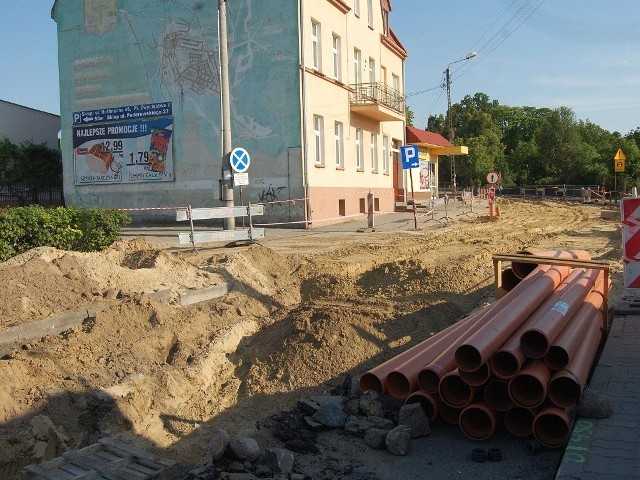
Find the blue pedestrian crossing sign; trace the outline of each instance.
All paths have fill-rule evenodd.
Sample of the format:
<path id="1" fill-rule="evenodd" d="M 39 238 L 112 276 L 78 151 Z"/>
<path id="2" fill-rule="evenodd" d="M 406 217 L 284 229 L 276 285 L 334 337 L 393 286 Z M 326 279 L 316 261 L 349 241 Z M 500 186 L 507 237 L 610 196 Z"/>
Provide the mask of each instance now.
<path id="1" fill-rule="evenodd" d="M 410 145 L 406 146 L 401 146 L 400 149 L 402 164 L 403 169 L 408 169 L 415 168 L 419 167 L 418 146 L 416 145 Z"/>
<path id="2" fill-rule="evenodd" d="M 250 163 L 250 157 L 248 152 L 244 148 L 238 147 L 233 149 L 230 155 L 230 160 L 231 168 L 237 173 L 243 173 L 247 171 L 249 167 Z"/>

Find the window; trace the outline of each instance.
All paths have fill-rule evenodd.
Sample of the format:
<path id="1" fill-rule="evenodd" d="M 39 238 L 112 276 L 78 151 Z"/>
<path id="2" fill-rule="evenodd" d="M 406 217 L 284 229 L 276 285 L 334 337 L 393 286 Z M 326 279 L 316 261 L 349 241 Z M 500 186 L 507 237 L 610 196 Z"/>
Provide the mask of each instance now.
<path id="1" fill-rule="evenodd" d="M 394 74 L 392 74 L 392 86 L 393 88 L 396 92 L 400 93 L 400 78 L 398 75 Z"/>
<path id="2" fill-rule="evenodd" d="M 356 16 L 360 17 L 360 0 L 354 0 L 354 8 L 353 6 L 354 13 Z"/>
<path id="3" fill-rule="evenodd" d="M 355 136 L 356 152 L 356 166 L 357 170 L 363 170 L 363 132 L 361 128 L 356 128 Z"/>
<path id="4" fill-rule="evenodd" d="M 369 83 L 374 84 L 376 83 L 376 60 L 371 57 L 370 56 L 368 61 L 369 79 Z"/>
<path id="5" fill-rule="evenodd" d="M 371 29 L 374 25 L 373 2 L 372 0 L 367 0 L 368 12 L 368 24 Z"/>
<path id="6" fill-rule="evenodd" d="M 389 12 L 383 9 L 382 15 L 383 17 L 383 32 L 385 37 L 389 37 Z"/>
<path id="7" fill-rule="evenodd" d="M 335 122 L 334 129 L 335 156 L 336 168 L 344 168 L 344 145 L 343 126 L 343 122 Z"/>
<path id="8" fill-rule="evenodd" d="M 371 145 L 370 143 L 371 151 L 371 164 L 372 172 L 377 173 L 378 171 L 378 155 L 377 136 L 375 133 L 371 133 Z"/>
<path id="9" fill-rule="evenodd" d="M 312 21 L 312 29 L 311 33 L 312 37 L 312 65 L 314 70 L 321 71 L 321 55 L 320 32 L 320 25 L 318 22 Z"/>
<path id="10" fill-rule="evenodd" d="M 315 164 L 319 166 L 324 166 L 324 142 L 323 121 L 323 117 L 314 114 L 313 121 L 314 130 L 315 148 L 314 152 L 315 154 Z"/>
<path id="11" fill-rule="evenodd" d="M 354 83 L 358 85 L 362 83 L 362 69 L 361 71 L 362 57 L 361 52 L 358 48 L 354 48 Z"/>
<path id="12" fill-rule="evenodd" d="M 339 81 L 341 80 L 341 40 L 339 36 L 333 34 L 332 44 L 333 66 L 333 78 Z"/>
<path id="13" fill-rule="evenodd" d="M 389 151 L 390 144 L 390 140 L 388 135 L 384 135 L 383 138 L 383 143 L 382 156 L 383 164 L 382 169 L 383 167 L 383 172 L 388 174 L 389 172 L 389 163 L 390 149 Z"/>

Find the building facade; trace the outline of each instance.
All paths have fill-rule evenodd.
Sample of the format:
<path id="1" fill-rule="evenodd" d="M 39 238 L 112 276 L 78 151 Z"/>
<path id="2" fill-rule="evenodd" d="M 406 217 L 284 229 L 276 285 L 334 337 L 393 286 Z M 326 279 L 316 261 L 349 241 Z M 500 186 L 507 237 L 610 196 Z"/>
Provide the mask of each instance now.
<path id="1" fill-rule="evenodd" d="M 27 142 L 38 144 L 45 143 L 49 148 L 58 149 L 58 136 L 61 126 L 61 116 L 20 105 L 11 102 L 0 100 L 0 139 L 5 138 L 17 145 Z"/>
<path id="2" fill-rule="evenodd" d="M 231 126 L 233 146 L 244 148 L 251 156 L 247 185 L 234 188 L 235 204 L 266 202 L 264 222 L 289 222 L 314 227 L 336 222 L 362 212 L 367 192 L 374 193 L 378 210 L 390 210 L 404 180 L 398 167 L 397 149 L 404 141 L 403 63 L 407 53 L 388 26 L 391 6 L 388 0 L 229 0 L 228 4 L 229 62 L 231 93 Z M 65 199 L 68 204 L 109 208 L 140 208 L 209 207 L 221 205 L 219 180 L 229 173 L 222 172 L 222 155 L 217 2 L 156 0 L 56 0 L 51 13 L 58 27 Z M 171 212 L 147 211 L 137 214 L 142 220 L 170 219 Z"/>

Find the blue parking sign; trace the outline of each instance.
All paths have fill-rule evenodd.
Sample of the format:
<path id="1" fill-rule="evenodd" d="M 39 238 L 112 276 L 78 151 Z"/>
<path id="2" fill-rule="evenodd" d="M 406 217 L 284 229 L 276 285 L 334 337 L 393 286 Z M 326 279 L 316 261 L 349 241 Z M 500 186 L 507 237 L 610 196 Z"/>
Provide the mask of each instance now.
<path id="1" fill-rule="evenodd" d="M 419 167 L 418 146 L 416 145 L 410 145 L 406 146 L 401 146 L 400 149 L 402 164 L 403 169 L 408 169 L 415 168 Z"/>

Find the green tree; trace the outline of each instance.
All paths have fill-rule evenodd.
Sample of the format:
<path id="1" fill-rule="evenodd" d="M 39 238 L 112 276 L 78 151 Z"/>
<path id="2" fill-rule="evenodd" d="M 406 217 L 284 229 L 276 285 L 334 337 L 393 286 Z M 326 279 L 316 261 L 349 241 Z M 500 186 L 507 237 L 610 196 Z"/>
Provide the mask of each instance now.
<path id="1" fill-rule="evenodd" d="M 51 149 L 45 144 L 35 144 L 31 142 L 25 142 L 18 146 L 5 138 L 0 141 L 0 185 L 17 194 L 25 187 L 33 197 L 37 199 L 37 193 L 39 189 L 62 186 L 62 161 L 60 151 L 56 149 Z"/>

